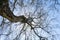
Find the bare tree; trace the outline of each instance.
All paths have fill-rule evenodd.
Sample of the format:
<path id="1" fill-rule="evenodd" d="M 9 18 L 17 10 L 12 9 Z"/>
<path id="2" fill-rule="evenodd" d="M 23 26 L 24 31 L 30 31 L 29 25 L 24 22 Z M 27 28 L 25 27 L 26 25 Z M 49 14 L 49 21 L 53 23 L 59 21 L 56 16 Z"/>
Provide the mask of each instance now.
<path id="1" fill-rule="evenodd" d="M 11 2 L 11 0 L 5 0 L 5 1 L 1 0 L 1 3 L 0 3 L 1 5 L 0 5 L 0 14 L 2 17 L 4 17 L 0 26 L 2 27 L 1 30 L 2 30 L 0 34 L 0 37 L 1 35 L 6 35 L 6 38 L 4 40 L 55 40 L 55 35 L 51 34 L 51 29 L 53 28 L 49 26 L 50 25 L 50 23 L 54 18 L 50 19 L 48 22 L 48 17 L 49 15 L 48 14 L 50 12 L 51 9 L 56 9 L 57 10 L 56 6 L 55 6 L 57 4 L 60 5 L 60 3 L 58 2 L 58 0 L 53 0 L 53 1 L 52 0 L 12 0 L 13 2 Z M 19 14 L 24 13 L 23 15 L 18 16 L 14 15 L 14 12 L 16 9 L 19 9 L 19 11 L 21 11 L 22 10 L 22 12 L 19 12 Z M 48 8 L 50 9 L 48 10 L 44 7 L 48 5 L 47 2 L 54 2 L 54 3 L 52 3 L 51 5 L 50 4 Z M 4 28 L 6 30 L 6 29 L 9 29 L 7 30 L 8 31 L 7 33 L 4 33 Z M 8 19 L 9 21 L 6 20 Z M 19 23 L 17 23 L 18 21 Z M 17 23 L 16 25 L 15 23 Z M 13 26 L 15 24 L 15 26 Z M 50 6 L 53 5 L 53 6 Z M 4 18 L 7 18 L 7 19 Z M 53 8 L 53 7 L 55 7 Z M 9 26 L 7 27 L 7 26 Z M 15 27 L 15 26 L 17 26 Z M 18 5 L 18 6 L 17 5 Z M 7 21 L 7 22 L 6 22 Z M 6 27 L 5 26 L 6 26 Z M 2 29 L 3 28 L 3 29 Z"/>

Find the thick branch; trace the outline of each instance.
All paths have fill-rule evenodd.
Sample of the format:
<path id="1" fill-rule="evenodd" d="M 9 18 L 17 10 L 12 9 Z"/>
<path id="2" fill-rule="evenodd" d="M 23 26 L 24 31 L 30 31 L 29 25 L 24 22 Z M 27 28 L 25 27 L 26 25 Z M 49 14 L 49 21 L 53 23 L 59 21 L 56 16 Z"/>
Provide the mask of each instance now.
<path id="1" fill-rule="evenodd" d="M 26 17 L 22 16 L 15 16 L 11 10 L 10 9 L 8 1 L 9 0 L 5 1 L 1 0 L 0 7 L 0 15 L 4 17 L 5 18 L 6 18 L 12 22 L 20 22 L 18 21 L 22 22 L 25 21 Z"/>

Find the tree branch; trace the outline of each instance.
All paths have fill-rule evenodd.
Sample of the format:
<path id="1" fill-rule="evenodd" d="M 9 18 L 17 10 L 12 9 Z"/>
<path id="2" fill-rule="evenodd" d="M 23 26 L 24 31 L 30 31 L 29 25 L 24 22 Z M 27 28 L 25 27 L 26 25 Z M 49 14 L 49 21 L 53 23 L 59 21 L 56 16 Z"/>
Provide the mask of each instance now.
<path id="1" fill-rule="evenodd" d="M 20 16 L 15 16 L 11 10 L 10 9 L 8 1 L 9 0 L 5 1 L 1 0 L 1 4 L 0 7 L 1 5 L 0 10 L 0 15 L 5 18 L 6 18 L 12 22 L 22 22 L 27 18 L 23 16 L 24 15 Z"/>

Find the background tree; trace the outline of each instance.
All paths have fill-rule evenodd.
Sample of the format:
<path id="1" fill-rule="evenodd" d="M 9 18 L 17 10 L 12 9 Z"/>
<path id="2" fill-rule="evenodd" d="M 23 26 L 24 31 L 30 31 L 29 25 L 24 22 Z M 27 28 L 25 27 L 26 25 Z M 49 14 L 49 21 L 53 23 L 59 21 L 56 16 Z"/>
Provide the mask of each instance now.
<path id="1" fill-rule="evenodd" d="M 8 0 L 10 1 L 5 4 L 5 2 L 1 0 L 2 2 L 1 6 L 2 5 L 0 8 L 0 15 L 4 17 L 3 19 L 1 16 L 1 21 L 0 25 L 1 23 L 0 27 L 1 25 L 0 30 L 0 39 L 3 40 L 58 40 L 60 39 L 56 37 L 60 34 L 57 34 L 57 31 L 55 30 L 53 30 L 56 26 L 55 27 L 53 23 L 56 21 L 53 21 L 57 18 L 53 15 L 56 15 L 58 11 L 58 14 L 60 10 L 58 10 L 60 9 L 56 7 L 58 6 L 59 8 L 60 2 L 59 4 L 59 0 Z M 4 8 L 1 8 L 2 7 Z M 5 19 L 6 18 L 8 19 Z"/>

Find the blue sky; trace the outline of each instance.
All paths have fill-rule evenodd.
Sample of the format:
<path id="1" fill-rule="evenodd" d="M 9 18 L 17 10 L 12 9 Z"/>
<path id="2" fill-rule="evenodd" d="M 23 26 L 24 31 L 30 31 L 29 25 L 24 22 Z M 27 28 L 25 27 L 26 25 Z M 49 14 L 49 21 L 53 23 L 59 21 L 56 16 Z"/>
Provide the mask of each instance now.
<path id="1" fill-rule="evenodd" d="M 47 12 L 48 12 L 48 16 L 47 19 L 46 18 L 47 22 L 51 20 L 51 22 L 49 22 L 49 27 L 51 27 L 51 29 L 46 29 L 52 32 L 50 32 L 52 35 L 55 35 L 55 37 L 51 37 L 54 38 L 54 40 L 60 40 L 60 5 L 57 4 L 55 5 L 56 9 L 54 8 L 54 1 L 51 0 L 51 1 L 48 0 L 48 1 L 41 0 L 43 1 L 43 5 L 42 5 L 43 9 Z M 20 16 L 20 15 L 28 15 L 29 12 L 32 12 L 31 14 L 33 14 L 34 11 L 35 11 L 36 8 L 35 6 L 36 4 L 35 5 L 30 5 L 31 0 L 24 0 L 24 5 L 27 5 L 27 7 L 20 7 L 18 5 L 16 5 L 16 8 L 13 13 L 14 13 L 14 15 L 16 15 L 16 16 Z M 8 36 L 8 39 L 7 36 L 3 35 L 0 36 L 0 40 L 5 40 L 5 39 L 8 40 L 9 39 L 9 40 L 11 40 L 14 38 L 19 34 L 20 30 L 22 27 L 21 27 L 23 24 L 22 25 L 18 25 L 19 23 L 14 23 L 11 26 L 11 30 L 14 31 Z M 4 29 L 1 31 L 1 27 L 0 27 L 0 33 L 8 33 L 9 32 L 9 29 L 10 27 L 5 26 L 7 27 L 7 29 L 4 27 Z M 38 33 L 40 33 L 40 31 L 42 30 L 41 34 L 42 36 L 49 36 L 49 34 L 45 33 L 42 29 L 41 30 L 39 28 Z M 0 16 L 0 18 L 1 20 L 0 20 L 0 24 L 1 24 L 3 17 Z M 28 33 L 29 35 L 28 36 L 30 36 L 29 38 L 31 38 L 31 34 L 29 34 L 29 33 L 32 33 L 29 31 L 29 33 Z M 25 37 L 24 33 L 20 36 Z M 36 38 L 37 37 L 36 40 L 39 38 L 33 33 L 32 34 L 34 34 Z M 38 0 L 38 2 L 40 4 L 41 3 L 40 0 Z M 21 38 L 21 40 L 25 40 L 23 38 Z M 57 1 L 60 3 L 60 0 Z M 29 28 L 27 30 L 30 30 Z M 38 11 L 40 11 L 39 9 Z M 8 32 L 6 30 L 8 30 Z M 42 33 L 44 34 L 42 35 Z M 49 38 L 51 38 L 50 36 Z M 12 3 L 12 0 L 11 0 Z M 27 13 L 27 14 L 24 13 Z M 16 26 L 18 26 L 16 27 Z M 40 5 L 39 5 L 40 6 Z M 35 15 L 35 14 L 34 15 Z M 37 14 L 36 14 L 37 15 Z M 17 24 L 17 25 L 16 25 Z M 28 31 L 27 31 L 28 32 Z M 15 35 L 15 36 L 14 36 Z M 23 35 L 23 36 L 22 35 Z M 7 39 L 6 38 L 7 38 Z M 50 40 L 51 40 L 51 39 Z"/>

